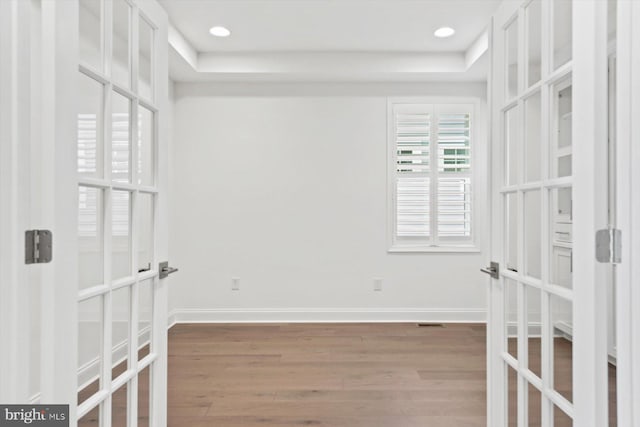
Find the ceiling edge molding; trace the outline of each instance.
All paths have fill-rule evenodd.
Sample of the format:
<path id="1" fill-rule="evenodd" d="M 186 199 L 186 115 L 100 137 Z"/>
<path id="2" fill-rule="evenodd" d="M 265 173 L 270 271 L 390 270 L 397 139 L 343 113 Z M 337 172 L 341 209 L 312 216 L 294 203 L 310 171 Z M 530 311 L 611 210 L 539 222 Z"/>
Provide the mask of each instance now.
<path id="1" fill-rule="evenodd" d="M 399 77 L 403 76 L 414 79 L 419 76 L 440 75 L 449 73 L 458 74 L 465 73 L 482 57 L 489 47 L 489 38 L 486 30 L 463 52 L 217 52 L 198 52 L 180 32 L 176 27 L 170 24 L 168 36 L 169 45 L 195 75 L 206 75 L 224 80 L 238 80 L 256 78 L 265 78 L 269 80 L 277 80 L 277 76 L 285 76 L 294 78 L 326 80 L 390 79 L 394 75 Z"/>
<path id="2" fill-rule="evenodd" d="M 471 68 L 484 53 L 488 51 L 489 47 L 489 32 L 486 28 L 478 37 L 469 47 L 465 53 L 465 63 L 467 69 Z"/>
<path id="3" fill-rule="evenodd" d="M 198 63 L 199 53 L 195 49 L 171 23 L 168 29 L 168 38 L 169 46 L 173 48 L 179 55 L 194 71 L 198 71 Z"/>

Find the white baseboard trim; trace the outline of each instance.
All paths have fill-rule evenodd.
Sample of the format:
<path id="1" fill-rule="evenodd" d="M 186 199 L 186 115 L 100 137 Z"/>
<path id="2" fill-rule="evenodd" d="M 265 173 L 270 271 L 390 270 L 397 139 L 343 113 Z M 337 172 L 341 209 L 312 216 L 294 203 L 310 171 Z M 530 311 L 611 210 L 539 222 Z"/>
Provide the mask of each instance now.
<path id="1" fill-rule="evenodd" d="M 170 313 L 168 323 L 170 328 L 178 323 L 313 323 L 398 322 L 479 323 L 486 323 L 486 309 L 452 309 L 386 308 L 346 308 L 342 309 L 328 308 L 295 308 L 279 309 L 261 308 L 259 309 L 184 309 L 174 310 Z"/>

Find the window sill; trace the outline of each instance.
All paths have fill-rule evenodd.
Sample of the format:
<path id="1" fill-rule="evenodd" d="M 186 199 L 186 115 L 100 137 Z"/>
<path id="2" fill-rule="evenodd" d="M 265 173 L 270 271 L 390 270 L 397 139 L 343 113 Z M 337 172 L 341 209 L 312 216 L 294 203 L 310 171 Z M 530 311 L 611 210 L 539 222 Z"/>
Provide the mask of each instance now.
<path id="1" fill-rule="evenodd" d="M 481 251 L 478 247 L 474 246 L 400 246 L 396 245 L 391 247 L 386 251 L 389 253 L 480 253 Z"/>

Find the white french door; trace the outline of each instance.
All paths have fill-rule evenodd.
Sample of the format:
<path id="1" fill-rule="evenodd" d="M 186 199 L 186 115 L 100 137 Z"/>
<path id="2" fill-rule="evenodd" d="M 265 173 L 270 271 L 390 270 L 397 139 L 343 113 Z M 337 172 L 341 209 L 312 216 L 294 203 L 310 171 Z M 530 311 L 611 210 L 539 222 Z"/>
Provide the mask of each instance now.
<path id="1" fill-rule="evenodd" d="M 2 112 L 10 112 L 9 131 L 2 134 L 3 171 L 0 189 L 10 202 L 2 207 L 3 261 L 2 291 L 10 296 L 2 313 L 1 337 L 16 346 L 2 346 L 1 390 L 2 402 L 57 404 L 70 404 L 71 426 L 166 426 L 167 304 L 167 281 L 160 279 L 159 262 L 167 260 L 167 112 L 168 96 L 167 41 L 167 13 L 153 0 L 11 0 L 1 2 L 3 25 L 2 54 L 10 53 L 11 62 L 2 65 L 2 89 L 11 94 L 9 106 L 3 101 Z M 49 263 L 24 265 L 26 229 L 49 229 L 53 236 L 53 258 Z"/>
<path id="2" fill-rule="evenodd" d="M 79 53 L 77 129 L 78 229 L 78 425 L 125 426 L 160 426 L 166 424 L 166 288 L 159 279 L 159 262 L 166 259 L 166 230 L 163 205 L 166 170 L 166 143 L 162 126 L 167 99 L 167 17 L 154 1 L 101 0 L 78 0 Z"/>
<path id="3" fill-rule="evenodd" d="M 607 284 L 612 276 L 612 265 L 596 262 L 596 230 L 607 228 L 607 2 L 596 0 L 527 0 L 503 2 L 493 19 L 491 92 L 492 112 L 492 260 L 499 263 L 499 278 L 491 280 L 488 349 L 489 390 L 489 427 L 557 426 L 604 427 L 608 425 L 607 342 Z"/>

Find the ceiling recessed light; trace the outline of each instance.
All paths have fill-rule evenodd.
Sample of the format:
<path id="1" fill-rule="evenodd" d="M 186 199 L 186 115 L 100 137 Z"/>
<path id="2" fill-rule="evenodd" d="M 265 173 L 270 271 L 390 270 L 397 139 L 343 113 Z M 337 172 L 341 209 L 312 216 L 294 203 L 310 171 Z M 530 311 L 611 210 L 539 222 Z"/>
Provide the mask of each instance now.
<path id="1" fill-rule="evenodd" d="M 453 28 L 447 27 L 442 27 L 437 29 L 434 33 L 435 36 L 439 38 L 445 38 L 450 37 L 455 34 L 455 30 Z"/>
<path id="2" fill-rule="evenodd" d="M 231 34 L 230 30 L 224 27 L 220 26 L 215 26 L 211 28 L 210 28 L 209 32 L 214 36 L 219 37 L 227 37 Z"/>

